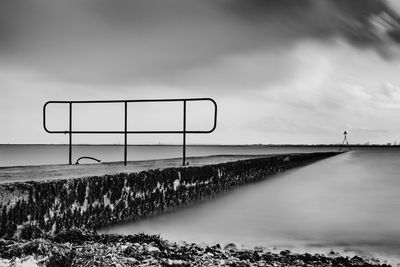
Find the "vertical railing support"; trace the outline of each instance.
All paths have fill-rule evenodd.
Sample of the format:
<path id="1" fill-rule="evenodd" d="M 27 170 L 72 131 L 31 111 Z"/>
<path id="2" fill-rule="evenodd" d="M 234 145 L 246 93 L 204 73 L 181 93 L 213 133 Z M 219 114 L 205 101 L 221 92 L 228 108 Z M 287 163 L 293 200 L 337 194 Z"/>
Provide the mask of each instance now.
<path id="1" fill-rule="evenodd" d="M 69 165 L 72 165 L 72 103 L 69 103 Z"/>
<path id="2" fill-rule="evenodd" d="M 184 100 L 183 103 L 183 166 L 187 165 L 186 164 L 186 100 Z"/>
<path id="3" fill-rule="evenodd" d="M 126 167 L 127 163 L 127 103 L 125 100 L 125 113 L 124 130 L 124 164 Z"/>

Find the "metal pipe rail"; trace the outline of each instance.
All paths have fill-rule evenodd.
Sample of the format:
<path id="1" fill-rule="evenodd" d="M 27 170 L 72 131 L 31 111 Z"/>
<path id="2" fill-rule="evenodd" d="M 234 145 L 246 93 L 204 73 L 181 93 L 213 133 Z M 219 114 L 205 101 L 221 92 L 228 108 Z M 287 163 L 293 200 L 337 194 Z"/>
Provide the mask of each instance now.
<path id="1" fill-rule="evenodd" d="M 78 165 L 80 160 L 83 159 L 87 159 L 95 161 L 99 163 L 102 161 L 93 157 L 83 156 L 79 158 L 78 158 L 76 162 L 74 163 L 77 165 Z"/>
<path id="2" fill-rule="evenodd" d="M 47 133 L 58 134 L 69 134 L 69 164 L 72 165 L 72 134 L 124 134 L 124 165 L 127 165 L 127 134 L 183 134 L 183 165 L 185 165 L 186 159 L 186 134 L 207 134 L 212 132 L 216 129 L 217 123 L 217 103 L 211 98 L 184 98 L 182 99 L 153 99 L 131 100 L 97 100 L 91 101 L 49 101 L 44 104 L 43 109 L 43 125 L 44 129 Z M 174 131 L 157 131 L 144 130 L 138 131 L 128 131 L 128 103 L 142 103 L 145 102 L 183 102 L 183 129 Z M 72 124 L 73 104 L 92 104 L 95 103 L 124 103 L 124 131 L 77 131 L 72 129 Z M 201 131 L 186 130 L 186 111 L 187 102 L 194 102 L 197 101 L 209 101 L 213 103 L 214 107 L 214 118 L 213 127 L 209 130 L 199 130 Z M 69 104 L 69 130 L 57 131 L 49 130 L 46 125 L 46 109 L 49 104 Z"/>

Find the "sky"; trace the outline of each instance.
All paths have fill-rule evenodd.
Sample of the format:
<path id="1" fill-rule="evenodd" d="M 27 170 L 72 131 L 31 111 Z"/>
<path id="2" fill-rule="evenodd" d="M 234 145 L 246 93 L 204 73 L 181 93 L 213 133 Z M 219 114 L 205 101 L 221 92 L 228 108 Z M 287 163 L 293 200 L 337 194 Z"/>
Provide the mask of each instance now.
<path id="1" fill-rule="evenodd" d="M 68 136 L 61 134 L 47 134 L 42 127 L 42 106 L 48 100 L 92 100 L 212 97 L 218 104 L 218 128 L 210 135 L 189 135 L 186 142 L 196 144 L 300 144 L 341 143 L 343 130 L 347 130 L 350 143 L 375 143 L 400 142 L 400 27 L 400 0 L 130 0 L 0 0 L 0 143 L 68 143 Z M 182 130 L 182 104 L 128 104 L 129 130 Z M 114 104 L 102 105 L 74 105 L 73 130 L 123 130 L 123 106 Z M 210 102 L 188 104 L 188 130 L 207 130 L 211 128 L 213 116 Z M 68 126 L 67 105 L 52 105 L 48 111 L 48 128 L 54 130 L 66 130 Z M 182 135 L 129 135 L 129 144 L 181 143 Z M 94 136 L 90 135 L 74 135 L 74 143 L 123 143 L 123 135 Z"/>

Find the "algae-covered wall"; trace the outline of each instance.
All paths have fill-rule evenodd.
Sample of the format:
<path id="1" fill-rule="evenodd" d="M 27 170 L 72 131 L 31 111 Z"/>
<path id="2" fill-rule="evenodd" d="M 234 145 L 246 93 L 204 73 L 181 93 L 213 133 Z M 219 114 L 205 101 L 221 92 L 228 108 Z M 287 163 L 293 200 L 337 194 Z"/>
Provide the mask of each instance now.
<path id="1" fill-rule="evenodd" d="M 302 165 L 338 154 L 337 153 L 318 153 L 283 155 L 237 161 L 218 164 L 193 167 L 170 168 L 159 170 L 152 170 L 129 174 L 123 173 L 112 175 L 59 180 L 19 182 L 7 184 L 0 184 L 0 237 L 10 237 L 18 235 L 18 230 L 27 225 L 34 225 L 47 232 L 56 232 L 73 227 L 81 227 L 92 228 L 128 220 L 135 220 L 153 214 L 159 213 L 167 209 L 174 208 L 199 200 L 210 197 L 245 184 L 261 180 L 268 176 L 296 166 Z"/>

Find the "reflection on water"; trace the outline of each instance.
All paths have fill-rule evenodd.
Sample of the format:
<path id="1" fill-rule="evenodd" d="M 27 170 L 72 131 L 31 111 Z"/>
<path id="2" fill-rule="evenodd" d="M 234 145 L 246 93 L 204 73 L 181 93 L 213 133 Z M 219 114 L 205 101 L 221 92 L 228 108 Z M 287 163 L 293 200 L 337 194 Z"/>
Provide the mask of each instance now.
<path id="1" fill-rule="evenodd" d="M 393 257 L 400 263 L 400 154 L 397 150 L 369 149 L 363 151 L 357 150 L 277 175 L 259 183 L 246 186 L 217 198 L 197 205 L 161 216 L 150 218 L 140 222 L 123 224 L 111 227 L 101 231 L 126 234 L 141 232 L 160 234 L 169 240 L 178 241 L 184 240 L 193 242 L 222 243 L 234 242 L 247 246 L 263 245 L 269 247 L 277 246 L 300 250 L 304 248 L 324 252 L 330 249 L 341 250 L 351 250 L 363 255 Z"/>

